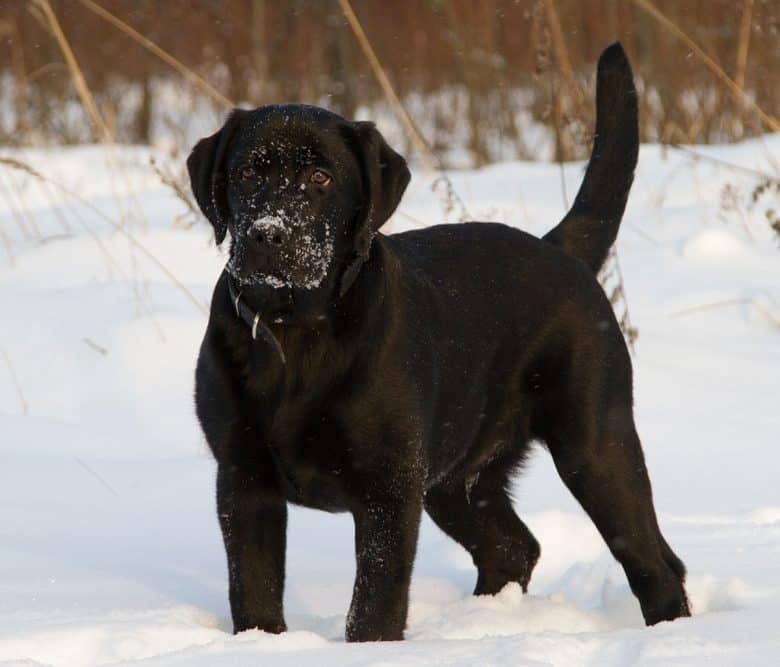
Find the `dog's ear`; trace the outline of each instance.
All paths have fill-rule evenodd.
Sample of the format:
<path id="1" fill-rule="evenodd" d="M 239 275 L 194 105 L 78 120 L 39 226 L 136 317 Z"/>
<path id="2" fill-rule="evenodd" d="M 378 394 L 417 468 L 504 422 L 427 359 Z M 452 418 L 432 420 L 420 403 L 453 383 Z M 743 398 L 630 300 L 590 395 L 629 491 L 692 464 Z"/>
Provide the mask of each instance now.
<path id="1" fill-rule="evenodd" d="M 368 258 L 372 240 L 377 231 L 390 217 L 397 207 L 408 184 L 411 176 L 405 159 L 391 148 L 372 122 L 355 122 L 350 124 L 349 130 L 353 140 L 353 145 L 360 165 L 364 191 L 363 196 L 363 206 L 358 215 L 353 233 L 354 247 L 356 254 L 355 260 L 348 266 L 342 278 L 341 292 L 342 296 L 355 280 L 362 265 Z"/>
<path id="2" fill-rule="evenodd" d="M 214 227 L 216 242 L 219 246 L 226 236 L 229 214 L 227 200 L 227 174 L 225 170 L 226 152 L 232 137 L 242 121 L 249 112 L 236 109 L 231 112 L 222 128 L 214 134 L 199 141 L 193 149 L 187 160 L 187 166 L 190 178 L 192 191 L 201 210 Z"/>

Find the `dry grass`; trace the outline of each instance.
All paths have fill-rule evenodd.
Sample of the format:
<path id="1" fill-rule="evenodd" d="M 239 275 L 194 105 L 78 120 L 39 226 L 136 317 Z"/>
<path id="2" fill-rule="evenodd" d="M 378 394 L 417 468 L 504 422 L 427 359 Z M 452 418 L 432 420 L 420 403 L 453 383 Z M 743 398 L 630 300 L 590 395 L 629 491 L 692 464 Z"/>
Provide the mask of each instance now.
<path id="1" fill-rule="evenodd" d="M 735 84 L 739 89 L 744 90 L 745 84 L 745 77 L 748 59 L 748 53 L 751 31 L 751 21 L 753 16 L 754 0 L 744 0 L 740 26 L 735 71 Z"/>
<path id="2" fill-rule="evenodd" d="M 545 0 L 545 4 L 550 30 L 552 43 L 559 66 L 560 72 L 581 119 L 587 118 L 589 114 L 586 108 L 582 93 L 576 82 L 565 38 L 564 38 L 556 7 L 555 0 Z"/>
<path id="3" fill-rule="evenodd" d="M 110 173 L 119 177 L 124 183 L 126 196 L 130 201 L 135 210 L 135 215 L 144 226 L 149 226 L 146 217 L 129 184 L 129 179 L 116 154 L 113 132 L 99 111 L 93 95 L 87 84 L 80 66 L 53 10 L 48 0 L 32 0 L 35 6 L 40 9 L 64 57 L 82 105 L 88 114 L 98 134 L 100 141 L 106 148 L 106 158 Z M 131 217 L 131 212 L 123 210 L 123 198 L 119 196 L 113 177 L 111 183 L 114 194 L 114 198 L 120 213 L 120 219 L 128 221 Z"/>
<path id="4" fill-rule="evenodd" d="M 5 349 L 0 347 L 0 353 L 2 356 L 7 369 L 20 402 L 22 410 L 22 414 L 27 415 L 29 411 L 29 406 L 24 393 L 23 389 L 10 358 Z"/>
<path id="5" fill-rule="evenodd" d="M 449 157 L 442 147 L 468 148 L 476 165 L 514 156 L 524 159 L 539 158 L 538 123 L 560 136 L 560 158 L 567 160 L 585 157 L 587 143 L 578 139 L 573 122 L 589 119 L 592 66 L 601 47 L 621 38 L 631 58 L 639 82 L 643 141 L 657 141 L 675 127 L 674 139 L 683 143 L 720 142 L 758 135 L 763 122 L 727 82 L 729 78 L 775 121 L 780 102 L 775 81 L 779 60 L 772 38 L 779 16 L 773 2 L 713 0 L 707 3 L 644 2 L 669 21 L 654 20 L 639 4 L 608 0 L 503 0 L 434 2 L 362 0 L 353 7 L 397 98 L 403 102 L 414 126 L 443 160 Z M 318 102 L 350 117 L 359 108 L 380 106 L 387 95 L 338 3 L 308 3 L 300 12 L 290 12 L 287 3 L 254 3 L 238 0 L 204 4 L 202 12 L 185 11 L 185 0 L 145 4 L 142 9 L 131 0 L 82 0 L 51 5 L 72 46 L 105 124 L 117 139 L 151 142 L 161 136 L 160 111 L 171 86 L 180 81 L 184 93 L 219 113 L 234 101 L 252 104 L 280 101 Z M 76 98 L 62 56 L 54 49 L 51 29 L 40 7 L 35 11 L 42 24 L 30 20 L 32 4 L 6 3 L 0 7 L 0 31 L 6 38 L 10 57 L 0 70 L 10 81 L 6 98 L 16 112 L 0 129 L 0 139 L 8 143 L 89 141 L 86 125 L 75 115 L 62 113 Z M 547 70 L 541 84 L 533 78 L 540 29 L 548 34 L 550 55 L 558 64 Z M 728 73 L 728 78 L 710 77 L 707 69 Z M 533 117 L 533 129 L 526 123 L 525 114 Z M 283 57 L 289 49 L 297 58 Z"/>
<path id="6" fill-rule="evenodd" d="M 226 97 L 191 69 L 147 37 L 92 0 L 78 0 L 82 5 L 105 20 L 138 43 L 172 68 L 197 88 L 213 99 L 224 108 L 230 109 L 236 106 L 235 102 Z"/>
<path id="7" fill-rule="evenodd" d="M 29 165 L 18 160 L 0 157 L 0 165 L 19 170 L 33 178 L 39 179 L 53 186 L 69 198 L 79 203 L 104 222 L 114 231 L 121 235 L 153 265 L 162 272 L 170 282 L 178 288 L 187 299 L 203 314 L 207 314 L 207 308 L 195 296 L 151 250 L 120 222 L 116 221 L 99 209 L 91 202 L 62 184 L 40 173 Z M 107 258 L 117 270 L 121 271 L 119 264 L 114 260 L 97 235 L 91 227 L 87 225 L 85 229 L 93 238 L 104 253 Z"/>
<path id="8" fill-rule="evenodd" d="M 338 0 L 343 12 L 388 101 L 403 125 L 408 137 L 421 159 L 428 173 L 436 173 L 430 188 L 439 196 L 446 217 L 456 212 L 458 221 L 466 221 L 470 216 L 462 199 L 457 193 L 452 182 L 441 166 L 441 162 L 431 148 L 429 143 L 424 139 L 415 125 L 405 107 L 397 95 L 390 81 L 348 0 Z"/>
<path id="9" fill-rule="evenodd" d="M 753 308 L 775 327 L 780 329 L 780 315 L 774 313 L 753 298 L 738 298 L 697 305 L 670 313 L 670 317 L 675 318 L 692 315 L 712 310 L 743 305 L 749 306 Z"/>
<path id="10" fill-rule="evenodd" d="M 603 287 L 616 314 L 621 329 L 631 352 L 636 353 L 636 345 L 639 335 L 638 329 L 632 324 L 624 280 L 616 248 L 613 246 L 599 276 L 599 281 Z"/>
<path id="11" fill-rule="evenodd" d="M 422 137 L 395 91 L 360 23 L 353 9 L 349 0 L 337 0 L 368 62 L 388 101 L 401 122 L 407 135 L 418 154 L 426 170 L 432 172 L 437 169 L 439 162 L 433 154 L 428 144 Z"/>
<path id="12" fill-rule="evenodd" d="M 175 197 L 184 204 L 190 214 L 197 220 L 202 216 L 190 190 L 188 181 L 184 181 L 168 168 L 159 164 L 157 160 L 152 156 L 150 159 L 150 166 L 160 180 L 162 184 L 169 188 Z"/>
<path id="13" fill-rule="evenodd" d="M 780 132 L 780 122 L 773 116 L 767 113 L 736 83 L 722 69 L 692 38 L 662 13 L 648 0 L 632 0 L 636 5 L 640 7 L 667 30 L 685 43 L 702 61 L 705 65 L 717 78 L 734 98 L 737 103 L 753 110 L 760 118 L 767 128 L 773 132 Z"/>
<path id="14" fill-rule="evenodd" d="M 40 9 L 64 56 L 78 94 L 84 107 L 97 130 L 102 141 L 113 142 L 113 137 L 95 102 L 94 98 L 86 83 L 83 73 L 75 57 L 71 47 L 48 0 L 33 0 L 34 4 Z"/>

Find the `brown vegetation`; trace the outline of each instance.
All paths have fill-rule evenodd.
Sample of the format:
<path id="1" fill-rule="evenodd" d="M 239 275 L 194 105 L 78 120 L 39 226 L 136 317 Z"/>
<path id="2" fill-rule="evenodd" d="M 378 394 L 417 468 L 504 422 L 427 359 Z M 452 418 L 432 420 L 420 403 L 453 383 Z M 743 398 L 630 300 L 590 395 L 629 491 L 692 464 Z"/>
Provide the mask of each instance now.
<path id="1" fill-rule="evenodd" d="M 588 115 L 594 61 L 605 44 L 620 38 L 634 63 L 641 94 L 643 140 L 704 143 L 734 140 L 762 132 L 761 118 L 736 100 L 688 46 L 629 0 L 354 0 L 352 5 L 393 86 L 433 147 L 447 162 L 446 146 L 465 149 L 477 165 L 505 157 L 539 158 L 538 126 L 547 126 L 556 158 L 582 157 L 589 147 L 582 132 L 591 125 Z M 384 95 L 336 0 L 201 0 L 97 0 L 105 8 L 204 79 L 226 97 L 246 106 L 287 100 L 321 104 L 350 117 L 366 106 L 372 114 L 382 107 Z M 110 132 L 121 141 L 148 142 L 182 129 L 165 119 L 173 88 L 179 103 L 220 116 L 225 106 L 78 0 L 51 0 L 51 4 Z M 68 65 L 37 4 L 14 0 L 0 4 L 1 143 L 74 143 L 99 139 L 80 104 Z M 765 110 L 780 109 L 780 11 L 775 0 L 653 0 L 655 5 Z"/>

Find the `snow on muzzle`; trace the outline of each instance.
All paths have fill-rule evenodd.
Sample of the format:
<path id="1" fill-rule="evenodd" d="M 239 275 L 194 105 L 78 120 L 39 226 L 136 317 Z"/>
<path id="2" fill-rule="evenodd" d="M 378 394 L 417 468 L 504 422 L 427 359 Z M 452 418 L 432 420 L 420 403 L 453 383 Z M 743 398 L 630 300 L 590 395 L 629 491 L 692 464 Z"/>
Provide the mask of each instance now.
<path id="1" fill-rule="evenodd" d="M 275 215 L 263 215 L 252 222 L 243 234 L 239 234 L 234 241 L 228 266 L 229 273 L 243 286 L 264 284 L 274 288 L 291 287 L 310 290 L 319 287 L 327 274 L 333 257 L 333 235 L 330 224 L 307 216 L 286 216 L 281 210 Z"/>

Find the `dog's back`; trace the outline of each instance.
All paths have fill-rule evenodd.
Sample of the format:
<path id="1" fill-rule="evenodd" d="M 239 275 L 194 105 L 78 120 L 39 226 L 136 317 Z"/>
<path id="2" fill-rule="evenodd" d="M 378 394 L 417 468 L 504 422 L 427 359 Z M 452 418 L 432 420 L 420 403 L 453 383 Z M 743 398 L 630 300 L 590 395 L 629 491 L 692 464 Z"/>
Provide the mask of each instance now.
<path id="1" fill-rule="evenodd" d="M 633 179 L 638 153 L 638 122 L 637 99 L 630 65 L 620 44 L 616 43 L 604 51 L 598 62 L 596 126 L 593 149 L 582 184 L 571 209 L 559 224 L 541 239 L 497 223 L 469 223 L 435 226 L 381 238 L 403 263 L 412 280 L 432 283 L 437 299 L 448 302 L 439 309 L 447 318 L 452 316 L 451 308 L 462 319 L 476 318 L 485 328 L 496 318 L 533 328 L 533 322 L 545 320 L 561 298 L 577 293 L 588 301 L 600 301 L 594 277 L 602 266 L 617 235 Z M 458 312 L 457 303 L 468 304 L 470 312 Z M 473 312 L 476 303 L 480 312 Z"/>
<path id="2" fill-rule="evenodd" d="M 593 150 L 582 185 L 571 209 L 558 226 L 541 239 L 502 224 L 478 222 L 435 226 L 380 238 L 402 265 L 409 320 L 427 322 L 416 335 L 429 338 L 436 355 L 431 368 L 447 391 L 430 399 L 434 405 L 431 439 L 434 474 L 452 467 L 455 460 L 466 452 L 475 471 L 495 454 L 495 443 L 505 440 L 524 442 L 545 435 L 534 427 L 534 415 L 541 411 L 542 394 L 533 390 L 533 377 L 542 373 L 548 378 L 562 376 L 574 357 L 587 347 L 592 363 L 610 364 L 612 356 L 621 356 L 613 382 L 631 388 L 630 363 L 614 312 L 595 278 L 614 242 L 630 190 L 638 152 L 637 105 L 631 69 L 620 44 L 613 45 L 600 56 L 597 79 L 597 119 Z M 497 387 L 496 392 L 474 394 L 469 387 Z M 501 434 L 485 428 L 482 422 L 505 425 Z"/>
<path id="3" fill-rule="evenodd" d="M 425 340 L 409 340 L 411 347 L 435 351 L 428 374 L 437 377 L 438 393 L 432 397 L 430 432 L 431 482 L 456 467 L 459 459 L 468 459 L 468 466 L 477 472 L 496 452 L 497 442 L 522 444 L 537 436 L 532 421 L 540 401 L 548 398 L 529 384 L 535 374 L 558 378 L 559 372 L 550 368 L 549 359 L 557 369 L 581 346 L 590 346 L 594 357 L 606 361 L 608 356 L 622 351 L 625 358 L 619 368 L 630 372 L 621 331 L 606 297 L 588 266 L 557 247 L 519 230 L 498 223 L 478 222 L 435 226 L 382 238 L 401 263 L 404 320 L 425 322 L 425 326 L 406 333 Z"/>

